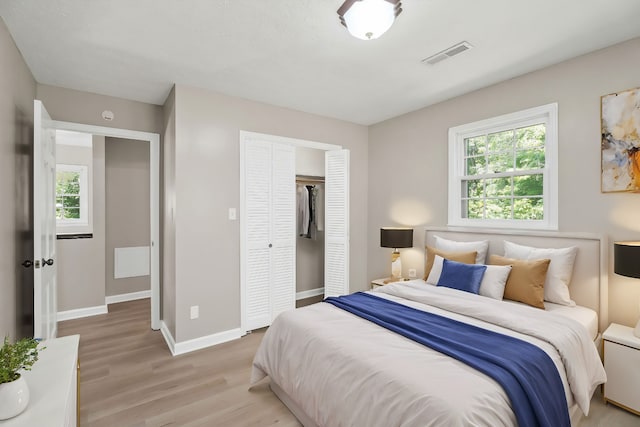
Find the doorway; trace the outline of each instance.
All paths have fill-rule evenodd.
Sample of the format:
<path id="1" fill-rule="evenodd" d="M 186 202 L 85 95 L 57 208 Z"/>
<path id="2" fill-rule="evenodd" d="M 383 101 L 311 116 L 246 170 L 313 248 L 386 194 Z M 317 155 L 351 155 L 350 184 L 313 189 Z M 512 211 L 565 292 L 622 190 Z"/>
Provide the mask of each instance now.
<path id="1" fill-rule="evenodd" d="M 151 329 L 160 330 L 160 310 L 159 255 L 160 240 L 159 227 L 159 218 L 160 210 L 159 205 L 160 159 L 159 134 L 106 127 L 59 121 L 52 121 L 52 128 L 58 130 L 76 132 L 101 136 L 109 138 L 125 139 L 147 143 L 149 148 L 149 229 L 149 247 L 148 252 L 149 264 L 151 311 Z"/>

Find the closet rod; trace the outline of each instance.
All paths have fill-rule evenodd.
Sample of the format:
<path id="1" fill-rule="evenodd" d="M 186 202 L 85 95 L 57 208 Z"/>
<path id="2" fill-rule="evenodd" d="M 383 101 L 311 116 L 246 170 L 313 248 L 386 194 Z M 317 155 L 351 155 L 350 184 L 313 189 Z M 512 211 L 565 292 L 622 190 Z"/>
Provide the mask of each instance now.
<path id="1" fill-rule="evenodd" d="M 296 177 L 296 181 L 297 183 L 301 182 L 320 183 L 324 183 L 326 178 L 318 176 L 302 175 L 297 175 Z"/>

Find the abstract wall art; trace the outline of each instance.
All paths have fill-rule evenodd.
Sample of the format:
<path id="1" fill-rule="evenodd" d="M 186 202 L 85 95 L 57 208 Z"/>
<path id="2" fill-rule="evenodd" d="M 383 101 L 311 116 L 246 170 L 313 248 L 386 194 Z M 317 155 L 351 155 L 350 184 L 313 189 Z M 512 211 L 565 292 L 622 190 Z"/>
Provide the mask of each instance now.
<path id="1" fill-rule="evenodd" d="M 640 87 L 622 92 L 601 96 L 601 192 L 640 192 Z"/>

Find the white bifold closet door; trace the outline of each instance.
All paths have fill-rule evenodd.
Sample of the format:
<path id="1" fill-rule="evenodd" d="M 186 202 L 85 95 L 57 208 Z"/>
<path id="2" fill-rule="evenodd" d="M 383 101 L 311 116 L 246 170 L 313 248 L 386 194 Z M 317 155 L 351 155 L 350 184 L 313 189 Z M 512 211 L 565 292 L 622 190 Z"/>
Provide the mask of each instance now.
<path id="1" fill-rule="evenodd" d="M 325 261 L 324 272 L 325 282 L 324 291 L 325 297 L 332 296 L 337 296 L 349 293 L 349 150 L 334 150 L 325 152 Z"/>
<path id="2" fill-rule="evenodd" d="M 244 232 L 244 249 L 242 269 L 245 294 L 244 298 L 245 330 L 252 330 L 270 325 L 273 319 L 282 311 L 295 308 L 295 224 L 295 151 L 293 146 L 266 141 L 246 140 L 244 146 L 244 189 L 245 195 Z"/>
<path id="3" fill-rule="evenodd" d="M 274 141 L 274 137 L 246 132 L 241 134 L 241 294 L 242 328 L 247 331 L 269 326 L 277 315 L 286 310 L 295 308 L 296 290 L 296 228 L 295 145 Z M 349 293 L 349 151 L 336 149 L 325 153 L 325 296 L 334 296 Z"/>

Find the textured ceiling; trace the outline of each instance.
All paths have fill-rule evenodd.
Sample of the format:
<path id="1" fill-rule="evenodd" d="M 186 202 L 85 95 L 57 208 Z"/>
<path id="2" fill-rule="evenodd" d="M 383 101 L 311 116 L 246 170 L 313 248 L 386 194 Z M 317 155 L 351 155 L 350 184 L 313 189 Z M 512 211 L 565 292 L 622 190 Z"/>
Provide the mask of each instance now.
<path id="1" fill-rule="evenodd" d="M 174 82 L 362 124 L 371 124 L 610 45 L 640 36 L 640 0 L 403 0 L 403 11 L 391 29 L 377 41 L 356 40 L 339 23 L 336 11 L 343 0 L 1 0 L 0 12 L 37 82 L 162 105 Z M 422 65 L 421 60 L 461 41 L 469 41 L 474 49 L 433 66 Z"/>

